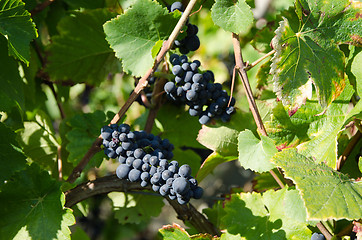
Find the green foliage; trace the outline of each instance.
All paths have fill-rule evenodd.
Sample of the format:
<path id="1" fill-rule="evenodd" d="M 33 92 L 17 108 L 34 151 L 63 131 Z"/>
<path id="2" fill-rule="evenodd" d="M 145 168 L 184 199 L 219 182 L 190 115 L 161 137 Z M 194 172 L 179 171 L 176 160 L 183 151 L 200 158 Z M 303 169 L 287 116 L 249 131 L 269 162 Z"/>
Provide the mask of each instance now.
<path id="1" fill-rule="evenodd" d="M 94 113 L 86 114 L 82 114 L 76 115 L 67 121 L 67 123 L 72 129 L 65 135 L 69 142 L 66 147 L 66 148 L 69 153 L 68 161 L 76 165 L 83 157 L 88 150 L 92 145 L 96 138 L 100 135 L 100 131 L 101 127 L 105 125 L 106 118 L 104 113 L 100 111 L 95 111 Z M 90 166 L 99 166 L 104 157 L 103 152 L 98 152 L 92 157 L 91 161 Z"/>
<path id="2" fill-rule="evenodd" d="M 296 14 L 289 10 L 289 15 L 285 15 L 284 19 L 277 30 L 276 35 L 272 43 L 276 51 L 272 61 L 271 71 L 273 75 L 273 79 L 275 86 L 274 90 L 282 101 L 284 105 L 291 105 L 290 109 L 294 110 L 300 107 L 306 100 L 311 98 L 312 92 L 312 84 L 316 89 L 319 102 L 324 109 L 331 104 L 332 101 L 338 97 L 345 87 L 344 71 L 344 56 L 335 43 L 331 41 L 335 35 L 330 33 L 326 33 L 323 29 L 332 27 L 329 25 L 324 25 L 328 21 L 323 21 L 325 15 L 321 15 L 318 8 L 306 9 L 307 15 L 301 13 L 304 9 L 297 3 Z M 328 19 L 336 14 L 331 12 L 330 16 L 325 18 Z M 345 35 L 349 32 L 342 32 L 341 35 Z"/>
<path id="3" fill-rule="evenodd" d="M 60 184 L 51 178 L 48 173 L 40 169 L 35 163 L 24 170 L 16 173 L 3 187 L 0 193 L 0 205 L 1 203 L 0 213 L 2 217 L 0 221 L 0 239 L 57 239 L 61 240 L 70 239 L 70 233 L 69 226 L 74 224 L 75 220 L 71 210 L 64 207 L 65 199 L 64 195 L 60 190 Z"/>
<path id="4" fill-rule="evenodd" d="M 1 86 L 0 91 L 0 111 L 10 112 L 11 108 L 15 107 L 24 108 L 24 101 L 23 84 L 20 76 L 19 75 L 18 66 L 16 61 L 8 55 L 7 51 L 6 41 L 4 37 L 0 36 L 0 57 L 1 61 L 0 68 L 0 82 Z"/>
<path id="5" fill-rule="evenodd" d="M 112 50 L 105 39 L 105 35 L 102 29 L 102 24 L 116 15 L 104 9 L 98 9 L 96 10 L 89 10 L 81 12 L 74 12 L 69 16 L 62 19 L 57 26 L 59 35 L 52 37 L 52 43 L 49 47 L 49 63 L 46 68 L 52 79 L 61 80 L 71 80 L 77 83 L 87 83 L 92 85 L 96 85 L 105 80 L 108 74 L 117 70 L 117 61 Z"/>
<path id="6" fill-rule="evenodd" d="M 56 166 L 57 154 L 59 144 L 56 139 L 54 130 L 51 121 L 48 116 L 43 112 L 39 112 L 35 117 L 33 121 L 28 121 L 24 122 L 24 129 L 20 132 L 19 136 L 19 140 L 22 146 L 23 150 L 26 155 L 31 161 L 35 162 L 40 165 L 46 169 L 51 170 Z"/>
<path id="7" fill-rule="evenodd" d="M 242 166 L 247 169 L 250 169 L 257 172 L 265 172 L 270 170 L 274 168 L 274 164 L 270 162 L 270 158 L 277 152 L 277 150 L 273 142 L 270 138 L 264 136 L 260 136 L 261 139 L 256 138 L 254 134 L 249 130 L 241 131 L 238 138 L 238 144 L 239 160 Z"/>
<path id="8" fill-rule="evenodd" d="M 36 38 L 38 35 L 34 24 L 30 16 L 30 14 L 24 7 L 25 4 L 20 0 L 11 0 L 7 1 L 3 0 L 4 1 L 0 1 L 0 33 L 5 36 L 8 41 L 9 54 L 19 59 L 29 65 L 30 54 L 29 45 L 32 39 Z"/>
<path id="9" fill-rule="evenodd" d="M 139 194 L 135 194 L 119 193 L 114 192 L 107 195 L 112 200 L 115 213 L 115 218 L 122 224 L 130 223 L 141 224 L 147 224 L 151 219 L 151 217 L 155 217 L 159 215 L 164 204 L 161 197 L 157 196 Z"/>
<path id="10" fill-rule="evenodd" d="M 297 153 L 296 149 L 286 149 L 274 156 L 273 162 L 284 170 L 286 177 L 292 179 L 301 195 L 307 209 L 307 219 L 312 220 L 343 219 L 358 219 L 362 214 L 362 210 L 360 202 L 362 201 L 362 182 L 351 179 L 346 175 L 336 171 L 322 163 L 318 164 L 311 159 Z"/>
<path id="11" fill-rule="evenodd" d="M 124 71 L 135 76 L 141 76 L 153 65 L 153 60 L 151 52 L 155 44 L 160 40 L 165 40 L 169 35 L 176 24 L 179 17 L 179 13 L 168 13 L 167 9 L 161 7 L 157 2 L 149 0 L 138 0 L 128 11 L 114 19 L 104 24 L 104 31 L 107 37 L 106 38 L 112 48 L 115 52 L 117 57 L 121 59 Z"/>
<path id="12" fill-rule="evenodd" d="M 290 190 L 286 188 L 276 191 L 270 190 L 262 194 L 253 192 L 249 193 L 233 194 L 230 201 L 226 201 L 225 208 L 226 215 L 222 219 L 222 225 L 226 227 L 228 233 L 249 239 L 310 239 L 312 232 L 307 228 L 306 217 L 306 212 L 297 190 Z"/>
<path id="13" fill-rule="evenodd" d="M 352 96 L 353 92 L 352 86 L 348 85 L 340 96 L 331 105 L 324 114 L 318 114 L 324 109 L 315 101 L 307 101 L 306 105 L 301 107 L 295 114 L 288 112 L 280 103 L 273 109 L 272 120 L 266 123 L 267 132 L 272 139 L 276 141 L 277 148 L 280 149 L 297 146 L 307 156 L 313 156 L 319 162 L 323 161 L 331 167 L 335 169 L 337 158 L 337 138 L 346 121 L 353 115 L 353 111 L 348 114 L 349 102 Z M 360 112 L 361 108 L 356 105 L 356 112 Z"/>
<path id="14" fill-rule="evenodd" d="M 0 139 L 6 139 L 6 141 L 0 143 L 0 150 L 1 148 L 0 157 L 2 165 L 0 169 L 0 189 L 5 181 L 9 179 L 16 171 L 23 169 L 26 165 L 25 157 L 18 144 L 15 138 L 16 136 L 14 132 L 1 122 L 0 125 Z"/>
<path id="15" fill-rule="evenodd" d="M 216 152 L 214 152 L 208 156 L 203 163 L 200 168 L 198 172 L 197 171 L 196 179 L 200 182 L 208 175 L 219 165 L 225 162 L 231 161 L 236 159 L 236 157 L 232 156 L 223 156 Z"/>
<path id="16" fill-rule="evenodd" d="M 362 87 L 361 57 L 362 35 L 361 2 L 342 0 L 331 1 L 293 0 L 272 1 L 261 17 L 253 0 L 222 0 L 198 2 L 187 20 L 198 27 L 197 35 L 201 44 L 198 50 L 187 54 L 189 61 L 201 61 L 200 74 L 209 69 L 214 72 L 215 82 L 221 83 L 225 91 L 236 99 L 235 112 L 228 124 L 217 118 L 202 127 L 197 118 L 190 116 L 184 104 L 175 105 L 168 102 L 161 83 L 172 79 L 169 57 L 183 50 L 172 48 L 156 70 L 158 78 L 153 88 L 152 106 L 148 110 L 139 104 L 125 105 L 136 82 L 153 66 L 155 58 L 175 27 L 182 13 L 178 11 L 169 14 L 169 5 L 176 1 L 128 0 L 70 0 L 47 2 L 40 0 L 0 0 L 0 216 L 0 239 L 129 239 L 157 234 L 149 229 L 159 229 L 158 239 L 310 239 L 312 233 L 317 231 L 316 221 L 323 221 L 334 238 L 348 239 L 347 226 L 361 218 L 362 173 L 361 142 L 355 142 L 362 117 L 361 91 Z M 151 133 L 174 144 L 173 159 L 191 166 L 192 174 L 204 189 L 204 197 L 191 201 L 220 232 L 222 236 L 212 236 L 203 232 L 213 227 L 201 219 L 200 225 L 194 225 L 197 215 L 189 213 L 195 209 L 189 205 L 175 207 L 176 201 L 171 204 L 178 211 L 164 214 L 165 199 L 153 192 L 144 191 L 123 193 L 109 192 L 108 184 L 119 163 L 114 159 L 105 158 L 103 146 L 96 146 L 101 127 L 108 124 L 121 107 L 121 121 L 130 125 L 133 130 L 142 130 L 153 125 Z M 265 58 L 246 70 L 268 136 L 261 136 L 250 111 L 243 84 L 237 79 L 231 84 L 234 61 L 231 32 L 238 33 L 244 62 L 252 63 L 275 48 L 274 58 Z M 186 230 L 176 224 L 163 226 L 177 215 L 190 228 Z M 237 159 L 241 162 L 228 173 L 223 170 L 232 166 L 226 163 Z M 271 168 L 286 187 L 282 189 L 269 172 Z M 184 26 L 179 33 L 179 41 L 191 30 Z M 74 211 L 65 207 L 78 198 L 85 199 L 72 207 Z M 342 153 L 345 161 L 341 169 L 336 170 Z M 109 184 L 117 189 L 118 179 Z"/>
<path id="17" fill-rule="evenodd" d="M 239 0 L 235 2 L 231 0 L 216 0 L 211 10 L 212 12 L 212 18 L 215 24 L 227 31 L 239 34 L 246 34 L 250 29 L 254 21 L 254 18 L 249 5 L 243 0 Z"/>

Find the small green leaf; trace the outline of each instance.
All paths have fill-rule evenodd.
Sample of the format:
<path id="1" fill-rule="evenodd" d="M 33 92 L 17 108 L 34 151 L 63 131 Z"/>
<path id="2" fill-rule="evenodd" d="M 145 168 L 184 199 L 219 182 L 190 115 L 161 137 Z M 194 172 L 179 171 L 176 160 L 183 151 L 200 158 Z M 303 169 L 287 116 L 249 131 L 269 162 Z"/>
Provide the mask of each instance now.
<path id="1" fill-rule="evenodd" d="M 208 148 L 224 156 L 238 156 L 237 148 L 238 144 L 238 136 L 240 131 L 246 129 L 255 129 L 254 121 L 253 120 L 251 114 L 238 111 L 233 116 L 232 120 L 228 123 L 223 124 L 217 123 L 214 125 L 203 125 L 197 137 L 197 141 Z"/>
<path id="2" fill-rule="evenodd" d="M 167 225 L 158 230 L 164 240 L 189 240 L 191 239 L 187 231 L 180 226 L 176 224 L 172 224 L 174 225 Z"/>
<path id="3" fill-rule="evenodd" d="M 46 71 L 48 71 L 52 79 L 63 80 L 71 80 L 77 83 L 87 83 L 93 85 L 98 85 L 104 80 L 110 72 L 114 72 L 118 69 L 117 64 L 118 60 L 116 59 L 112 50 L 105 39 L 105 35 L 102 28 L 102 24 L 116 15 L 105 9 L 98 9 L 96 10 L 90 10 L 79 12 L 74 12 L 69 16 L 62 18 L 57 27 L 59 35 L 53 37 L 49 49 L 49 62 Z"/>
<path id="4" fill-rule="evenodd" d="M 5 36 L 8 41 L 9 54 L 19 59 L 28 65 L 30 58 L 30 49 L 29 45 L 32 40 L 38 36 L 35 26 L 32 20 L 29 12 L 24 8 L 25 4 L 20 0 L 9 0 L 7 1 L 0 1 L 0 33 Z"/>
<path id="5" fill-rule="evenodd" d="M 69 142 L 66 147 L 66 148 L 69 153 L 68 162 L 74 163 L 72 165 L 77 165 L 78 163 L 90 148 L 97 137 L 99 136 L 101 127 L 107 124 L 105 123 L 106 117 L 104 113 L 100 111 L 96 111 L 88 114 L 80 114 L 76 115 L 70 119 L 67 123 L 72 129 L 65 135 Z M 91 160 L 91 162 L 88 167 L 99 166 L 101 162 L 105 156 L 102 151 L 95 154 Z"/>
<path id="6" fill-rule="evenodd" d="M 0 110 L 9 113 L 13 107 L 18 107 L 22 109 L 24 108 L 24 92 L 23 88 L 24 84 L 19 74 L 18 63 L 12 57 L 8 56 L 8 50 L 5 38 L 0 35 L 0 85 L 1 85 L 0 90 Z"/>
<path id="7" fill-rule="evenodd" d="M 265 136 L 261 136 L 261 140 L 257 139 L 251 131 L 247 129 L 247 130 L 240 132 L 238 139 L 238 144 L 239 160 L 242 166 L 247 169 L 250 169 L 257 172 L 266 172 L 274 168 L 276 166 L 270 162 L 271 157 L 278 152 L 274 144 L 273 140 Z"/>
<path id="8" fill-rule="evenodd" d="M 28 158 L 37 163 L 48 170 L 52 170 L 56 164 L 57 156 L 57 152 L 59 145 L 56 139 L 54 130 L 51 121 L 48 116 L 43 111 L 38 111 L 38 113 L 33 121 L 28 121 L 24 122 L 24 128 L 19 134 L 19 142 L 21 143 L 24 152 Z"/>
<path id="9" fill-rule="evenodd" d="M 203 163 L 197 173 L 196 178 L 198 182 L 200 182 L 208 175 L 219 165 L 225 162 L 230 162 L 228 161 L 236 160 L 236 157 L 232 156 L 225 157 L 221 155 L 216 152 L 214 152 L 208 156 Z"/>
<path id="10" fill-rule="evenodd" d="M 357 182 L 350 178 L 346 175 L 336 171 L 324 164 L 317 164 L 311 159 L 297 153 L 297 149 L 286 149 L 275 155 L 272 160 L 275 164 L 283 169 L 286 177 L 292 179 L 300 193 L 307 209 L 307 220 L 350 219 L 359 219 L 362 215 L 362 187 L 362 181 Z"/>
<path id="11" fill-rule="evenodd" d="M 0 189 L 4 183 L 4 181 L 11 177 L 15 172 L 20 170 L 26 167 L 26 158 L 24 155 L 15 139 L 16 135 L 13 131 L 4 124 L 0 122 L 0 139 L 7 140 L 0 142 L 0 157 L 1 161 L 0 176 Z"/>
<path id="12" fill-rule="evenodd" d="M 108 194 L 108 197 L 112 200 L 115 213 L 115 218 L 122 224 L 131 223 L 140 224 L 144 224 L 148 223 L 151 219 L 151 217 L 155 217 L 159 215 L 164 205 L 162 197 L 158 196 L 147 195 L 135 194 L 130 194 L 113 192 Z"/>
<path id="13" fill-rule="evenodd" d="M 253 24 L 254 18 L 249 5 L 243 0 L 234 1 L 232 0 L 216 0 L 216 1 L 211 10 L 212 14 L 212 18 L 215 24 L 227 31 L 239 34 L 245 34 L 249 31 Z"/>
<path id="14" fill-rule="evenodd" d="M 142 76 L 153 64 L 152 50 L 155 44 L 160 40 L 166 40 L 176 24 L 180 15 L 177 13 L 170 13 L 155 1 L 147 0 L 137 0 L 132 7 L 123 14 L 109 21 L 103 25 L 107 40 L 112 48 L 115 52 L 117 57 L 121 59 L 124 71 L 135 76 Z"/>
<path id="15" fill-rule="evenodd" d="M 162 46 L 164 41 L 162 40 L 158 40 L 152 48 L 151 53 L 152 54 L 152 58 L 155 58 L 159 52 Z"/>
<path id="16" fill-rule="evenodd" d="M 71 210 L 64 207 L 65 200 L 65 196 L 60 190 L 60 184 L 51 178 L 47 172 L 41 170 L 36 164 L 32 164 L 31 166 L 20 172 L 16 173 L 11 180 L 4 184 L 2 191 L 0 193 L 0 205 L 1 203 L 0 213 L 1 217 L 0 222 L 0 239 L 49 239 L 70 240 L 70 231 L 68 226 L 75 224 L 75 220 Z"/>
<path id="17" fill-rule="evenodd" d="M 234 235 L 239 235 L 248 239 L 294 239 L 309 240 L 311 236 L 312 232 L 308 229 L 306 221 L 306 212 L 299 194 L 297 190 L 290 190 L 285 188 L 277 191 L 270 190 L 262 194 L 258 193 L 247 193 L 233 194 L 230 201 L 225 202 L 225 210 L 226 214 L 222 219 L 222 225 L 225 226 L 228 232 Z"/>

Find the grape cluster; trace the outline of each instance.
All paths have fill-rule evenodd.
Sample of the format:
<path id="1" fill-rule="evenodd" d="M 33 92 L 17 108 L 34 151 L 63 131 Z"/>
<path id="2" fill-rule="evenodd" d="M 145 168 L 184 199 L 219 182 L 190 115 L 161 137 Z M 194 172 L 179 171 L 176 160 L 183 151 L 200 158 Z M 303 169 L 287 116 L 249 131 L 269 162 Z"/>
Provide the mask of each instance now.
<path id="1" fill-rule="evenodd" d="M 190 166 L 186 164 L 179 167 L 178 161 L 167 162 L 173 157 L 172 151 L 174 147 L 167 138 L 163 140 L 159 137 L 142 131 L 130 131 L 130 126 L 126 124 L 117 125 L 113 124 L 110 126 L 104 126 L 101 130 L 101 135 L 103 139 L 104 153 L 111 158 L 117 158 L 120 163 L 116 171 L 117 176 L 121 179 L 126 179 L 132 182 L 139 182 L 143 188 L 151 184 L 153 190 L 163 196 L 167 196 L 172 200 L 176 199 L 181 204 L 185 204 L 189 202 L 190 198 L 198 199 L 202 197 L 203 189 L 199 187 L 196 179 L 191 177 L 191 170 Z"/>
<path id="2" fill-rule="evenodd" d="M 323 234 L 317 233 L 313 233 L 312 237 L 311 235 L 311 240 L 325 240 L 325 236 Z"/>
<path id="3" fill-rule="evenodd" d="M 200 46 L 200 41 L 197 35 L 198 31 L 198 27 L 196 25 L 190 24 L 188 21 L 186 25 L 187 26 L 186 35 L 187 36 L 180 40 L 175 40 L 174 44 L 179 50 L 181 54 L 186 54 L 190 52 L 191 51 L 196 51 Z M 176 10 L 178 10 L 183 13 L 183 6 L 181 2 L 174 2 L 170 7 L 170 11 L 172 12 Z"/>
<path id="4" fill-rule="evenodd" d="M 214 83 L 214 75 L 212 71 L 207 71 L 201 74 L 198 70 L 200 63 L 197 59 L 192 62 L 188 62 L 188 58 L 184 55 L 180 56 L 176 54 L 172 54 L 170 57 L 170 61 L 173 65 L 172 72 L 175 76 L 174 81 L 170 81 L 165 84 L 164 89 L 168 97 L 177 102 L 182 102 L 189 106 L 189 114 L 192 116 L 198 116 L 200 124 L 206 124 L 213 118 L 220 118 L 223 122 L 227 122 L 231 119 L 231 115 L 234 111 L 235 99 L 232 97 L 229 105 L 230 98 L 225 90 L 222 90 L 222 85 L 218 83 Z"/>

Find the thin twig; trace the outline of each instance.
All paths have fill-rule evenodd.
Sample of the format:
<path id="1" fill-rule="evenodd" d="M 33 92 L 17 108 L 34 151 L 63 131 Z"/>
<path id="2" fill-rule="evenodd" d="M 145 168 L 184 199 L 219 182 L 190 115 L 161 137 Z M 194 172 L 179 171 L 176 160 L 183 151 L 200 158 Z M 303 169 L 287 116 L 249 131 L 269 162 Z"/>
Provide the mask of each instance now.
<path id="1" fill-rule="evenodd" d="M 102 177 L 95 180 L 86 182 L 79 185 L 69 191 L 65 192 L 66 200 L 65 207 L 71 207 L 80 202 L 93 196 L 101 194 L 106 194 L 110 192 L 125 192 L 151 190 L 151 186 L 144 188 L 140 186 L 139 182 L 132 182 L 125 180 L 119 180 L 115 174 L 110 176 Z M 174 200 L 172 201 L 167 198 L 170 204 L 175 210 L 181 220 L 186 221 L 192 224 L 199 232 L 204 233 L 209 233 L 213 235 L 220 235 L 220 232 L 215 227 L 212 223 L 210 223 L 206 217 L 195 209 L 191 204 L 180 205 Z"/>
<path id="2" fill-rule="evenodd" d="M 333 236 L 324 225 L 322 222 L 317 223 L 316 225 L 321 232 L 325 237 L 327 240 L 331 240 Z"/>
<path id="3" fill-rule="evenodd" d="M 249 70 L 255 66 L 268 57 L 275 53 L 275 50 L 273 50 L 263 56 L 252 63 L 247 65 L 245 68 L 245 70 L 249 71 L 247 70 Z"/>
<path id="4" fill-rule="evenodd" d="M 230 95 L 229 101 L 227 106 L 229 107 L 232 100 L 234 87 L 235 83 L 236 71 L 236 67 L 234 67 L 233 72 L 231 84 Z"/>
<path id="5" fill-rule="evenodd" d="M 46 0 L 43 2 L 38 4 L 31 12 L 31 14 L 32 16 L 37 14 L 42 11 L 52 3 L 56 0 Z"/>
<path id="6" fill-rule="evenodd" d="M 344 164 L 354 148 L 357 144 L 361 138 L 362 136 L 361 132 L 359 131 L 357 131 L 355 135 L 352 138 L 345 149 L 344 150 L 340 157 L 338 158 L 337 163 L 337 171 L 340 171 L 342 168 Z"/>
<path id="7" fill-rule="evenodd" d="M 149 69 L 146 73 L 140 80 L 134 90 L 120 110 L 114 117 L 109 124 L 114 124 L 118 122 L 137 98 L 140 93 L 148 84 L 148 80 L 156 70 L 159 65 L 168 51 L 170 50 L 180 31 L 185 24 L 189 15 L 197 0 L 191 0 L 187 6 L 179 21 L 178 21 L 168 40 L 164 42 L 162 47 L 160 51 L 156 57 L 153 67 Z M 68 177 L 67 181 L 73 183 L 80 175 L 84 168 L 88 163 L 95 153 L 96 153 L 100 150 L 100 146 L 102 142 L 100 134 L 88 151 L 77 166 L 73 170 L 69 177 Z"/>
<path id="8" fill-rule="evenodd" d="M 232 38 L 234 50 L 235 59 L 236 65 L 235 67 L 238 72 L 243 84 L 245 90 L 249 105 L 249 107 L 251 111 L 259 131 L 263 136 L 267 136 L 267 132 L 266 131 L 260 115 L 255 101 L 253 95 L 249 82 L 241 52 L 239 37 L 236 33 L 232 33 Z M 270 170 L 269 172 L 277 182 L 281 188 L 284 188 L 284 185 L 277 175 L 275 174 L 273 170 Z"/>

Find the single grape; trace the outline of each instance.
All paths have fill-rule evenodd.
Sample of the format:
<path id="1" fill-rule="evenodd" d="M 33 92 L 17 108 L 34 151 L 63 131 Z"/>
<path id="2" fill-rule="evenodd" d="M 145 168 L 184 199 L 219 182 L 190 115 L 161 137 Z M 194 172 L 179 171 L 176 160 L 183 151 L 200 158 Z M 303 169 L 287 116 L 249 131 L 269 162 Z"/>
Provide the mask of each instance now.
<path id="1" fill-rule="evenodd" d="M 101 128 L 101 137 L 106 140 L 110 140 L 112 136 L 112 134 L 114 130 L 111 128 L 107 126 L 105 126 Z"/>
<path id="2" fill-rule="evenodd" d="M 181 13 L 183 10 L 183 6 L 181 2 L 175 2 L 171 5 L 170 10 L 172 12 L 176 10 L 179 10 Z"/>
<path id="3" fill-rule="evenodd" d="M 143 172 L 144 171 L 145 172 L 149 172 L 151 168 L 151 167 L 148 163 L 144 163 L 141 168 Z"/>
<path id="4" fill-rule="evenodd" d="M 168 170 L 164 170 L 162 173 L 162 178 L 165 182 L 166 181 L 173 176 L 173 173 L 172 172 Z"/>
<path id="5" fill-rule="evenodd" d="M 116 174 L 118 178 L 122 179 L 126 179 L 127 178 L 129 173 L 131 169 L 130 166 L 129 166 L 125 164 L 122 164 L 118 166 L 116 170 Z"/>
<path id="6" fill-rule="evenodd" d="M 128 179 L 132 182 L 136 182 L 140 180 L 141 172 L 141 171 L 136 169 L 132 169 L 132 171 L 131 169 L 128 175 Z"/>
<path id="7" fill-rule="evenodd" d="M 325 240 L 325 236 L 323 234 L 317 233 L 313 233 L 312 237 L 311 235 L 311 240 Z"/>
<path id="8" fill-rule="evenodd" d="M 168 82 L 164 85 L 164 89 L 166 93 L 171 93 L 175 91 L 176 89 L 176 87 L 174 83 L 172 82 Z"/>
<path id="9" fill-rule="evenodd" d="M 198 186 L 198 188 L 197 186 L 194 190 L 193 188 L 193 197 L 196 199 L 200 199 L 202 197 L 203 193 L 204 192 L 202 188 Z"/>
<path id="10" fill-rule="evenodd" d="M 179 169 L 178 174 L 182 177 L 187 178 L 191 176 L 191 167 L 189 165 L 186 164 L 182 165 Z"/>
<path id="11" fill-rule="evenodd" d="M 143 164 L 142 160 L 138 158 L 134 160 L 132 164 L 133 168 L 137 169 L 141 169 L 141 168 Z"/>
<path id="12" fill-rule="evenodd" d="M 140 177 L 141 179 L 141 180 L 145 181 L 149 181 L 150 179 L 151 178 L 149 173 L 147 172 L 142 172 Z"/>
<path id="13" fill-rule="evenodd" d="M 176 193 L 181 194 L 181 195 L 186 193 L 189 189 L 190 188 L 189 183 L 186 178 L 182 177 L 180 177 L 175 179 L 174 180 L 172 186 L 173 189 Z"/>
<path id="14" fill-rule="evenodd" d="M 165 184 L 160 187 L 159 192 L 161 196 L 165 196 L 169 194 L 169 187 Z"/>
<path id="15" fill-rule="evenodd" d="M 194 101 L 196 100 L 198 96 L 197 97 L 197 92 L 192 90 L 188 90 L 186 93 L 186 99 L 190 101 Z"/>
<path id="16" fill-rule="evenodd" d="M 207 116 L 207 115 L 204 115 L 200 116 L 199 120 L 200 124 L 204 125 L 208 123 L 210 121 L 210 117 Z"/>
<path id="17" fill-rule="evenodd" d="M 145 157 L 145 152 L 142 150 L 144 149 L 138 148 L 136 149 L 135 149 L 134 153 L 133 153 L 135 158 L 138 158 L 143 159 L 144 155 Z"/>

